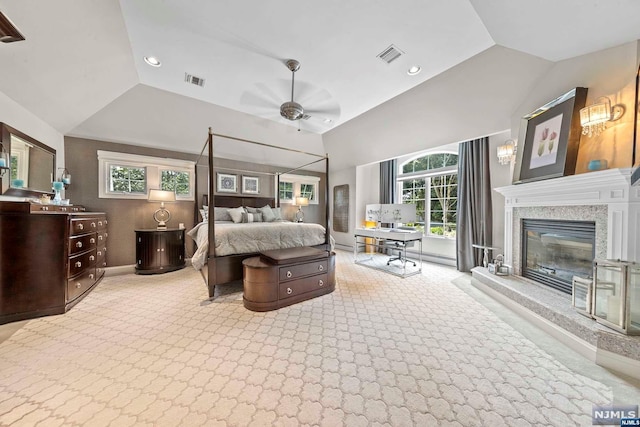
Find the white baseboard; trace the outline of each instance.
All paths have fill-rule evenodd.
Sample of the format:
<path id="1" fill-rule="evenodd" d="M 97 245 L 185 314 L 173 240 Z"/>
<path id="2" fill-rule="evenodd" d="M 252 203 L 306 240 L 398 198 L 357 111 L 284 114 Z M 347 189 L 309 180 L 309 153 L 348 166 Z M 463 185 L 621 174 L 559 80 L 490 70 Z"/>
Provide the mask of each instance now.
<path id="1" fill-rule="evenodd" d="M 640 361 L 628 358 L 604 349 L 596 349 L 596 364 L 597 364 L 606 368 L 637 379 L 640 379 Z"/>

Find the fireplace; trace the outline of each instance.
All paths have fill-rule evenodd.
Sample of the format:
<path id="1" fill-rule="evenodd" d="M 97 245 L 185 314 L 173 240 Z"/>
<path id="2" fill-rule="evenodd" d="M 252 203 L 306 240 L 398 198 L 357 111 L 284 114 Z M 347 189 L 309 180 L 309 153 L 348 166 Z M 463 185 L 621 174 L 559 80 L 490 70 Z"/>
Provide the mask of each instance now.
<path id="1" fill-rule="evenodd" d="M 572 289 L 572 280 L 574 276 L 586 278 L 592 278 L 593 262 L 595 255 L 595 249 L 596 223 L 591 221 L 576 221 L 541 219 L 522 219 L 521 254 L 522 275 L 526 277 L 571 295 Z"/>

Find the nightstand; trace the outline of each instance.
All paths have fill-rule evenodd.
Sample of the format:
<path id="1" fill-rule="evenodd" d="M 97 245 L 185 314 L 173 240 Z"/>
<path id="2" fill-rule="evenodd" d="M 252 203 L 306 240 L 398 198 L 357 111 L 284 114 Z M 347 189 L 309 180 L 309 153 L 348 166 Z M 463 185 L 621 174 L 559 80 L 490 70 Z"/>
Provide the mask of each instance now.
<path id="1" fill-rule="evenodd" d="M 164 230 L 152 229 L 142 229 L 140 230 L 135 230 L 136 236 L 136 274 L 153 274 L 164 273 L 181 269 L 185 267 L 185 245 L 184 241 L 185 229 L 168 229 Z"/>

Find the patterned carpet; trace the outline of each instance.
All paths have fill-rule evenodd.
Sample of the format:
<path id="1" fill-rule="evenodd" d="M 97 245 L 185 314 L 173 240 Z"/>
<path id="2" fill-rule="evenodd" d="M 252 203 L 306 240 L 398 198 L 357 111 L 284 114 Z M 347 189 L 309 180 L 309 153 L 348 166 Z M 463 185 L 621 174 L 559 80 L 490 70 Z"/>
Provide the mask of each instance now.
<path id="1" fill-rule="evenodd" d="M 34 426 L 128 426 L 135 425 L 164 426 L 376 425 L 409 426 L 553 426 L 591 425 L 592 404 L 622 403 L 638 404 L 639 389 L 563 348 L 559 342 L 537 344 L 537 331 L 521 332 L 510 313 L 497 314 L 465 290 L 469 278 L 449 267 L 425 264 L 422 274 L 403 279 L 353 263 L 352 254 L 340 251 L 337 258 L 337 288 L 334 293 L 273 312 L 255 313 L 243 308 L 240 286 L 227 286 L 217 300 L 210 302 L 200 275 L 190 267 L 176 272 L 149 276 L 124 275 L 106 278 L 89 296 L 65 315 L 31 320 L 0 345 L 0 425 Z M 552 353 L 557 350 L 569 355 L 570 364 Z"/>

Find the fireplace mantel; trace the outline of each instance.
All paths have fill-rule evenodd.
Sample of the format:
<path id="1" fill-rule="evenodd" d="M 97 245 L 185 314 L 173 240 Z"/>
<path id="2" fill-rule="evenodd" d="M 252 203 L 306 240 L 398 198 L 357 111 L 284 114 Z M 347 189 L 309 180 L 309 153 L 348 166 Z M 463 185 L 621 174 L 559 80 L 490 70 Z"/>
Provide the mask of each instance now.
<path id="1" fill-rule="evenodd" d="M 607 215 L 606 226 L 606 246 L 600 253 L 610 259 L 619 259 L 640 262 L 640 186 L 630 186 L 632 169 L 613 169 L 501 187 L 494 189 L 505 197 L 505 215 L 504 222 L 505 230 L 504 255 L 506 264 L 514 266 L 517 274 L 519 265 L 518 256 L 519 250 L 514 243 L 520 241 L 520 230 L 519 217 L 514 221 L 514 209 L 535 207 L 545 208 L 559 219 L 568 219 L 583 220 L 592 218 L 574 217 L 567 217 L 567 212 L 572 212 L 568 216 L 575 216 L 575 212 L 580 211 L 580 207 L 593 207 L 606 206 Z M 575 207 L 564 211 L 562 207 Z"/>

